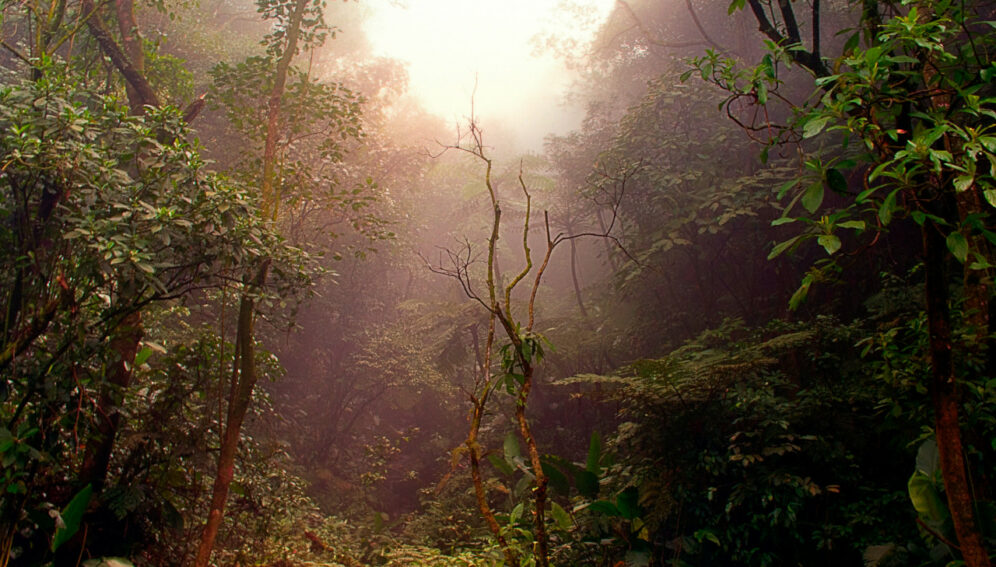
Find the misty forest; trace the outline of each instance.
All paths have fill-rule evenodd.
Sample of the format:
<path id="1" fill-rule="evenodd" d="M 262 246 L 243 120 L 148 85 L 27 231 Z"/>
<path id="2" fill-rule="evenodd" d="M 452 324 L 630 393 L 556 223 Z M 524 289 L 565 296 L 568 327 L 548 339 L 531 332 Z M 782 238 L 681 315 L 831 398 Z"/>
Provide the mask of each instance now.
<path id="1" fill-rule="evenodd" d="M 524 104 L 519 119 L 489 119 L 470 92 L 446 118 L 412 95 L 409 64 L 375 51 L 366 23 L 378 4 L 413 10 L 422 2 L 291 0 L 0 0 L 0 566 L 868 566 L 990 566 L 996 553 L 996 61 L 996 2 L 981 0 L 618 0 L 596 18 L 587 0 L 553 1 L 557 22 L 531 44 L 573 74 L 564 89 L 530 78 L 579 110 L 574 125 L 528 146 L 513 134 L 537 119 Z M 413 29 L 414 42 L 439 30 Z M 528 85 L 503 84 L 507 97 Z"/>

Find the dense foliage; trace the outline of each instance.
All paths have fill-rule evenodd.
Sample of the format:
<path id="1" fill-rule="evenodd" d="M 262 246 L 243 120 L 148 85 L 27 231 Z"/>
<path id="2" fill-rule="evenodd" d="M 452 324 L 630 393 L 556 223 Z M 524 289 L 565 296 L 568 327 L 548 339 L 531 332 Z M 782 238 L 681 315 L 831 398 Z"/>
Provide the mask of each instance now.
<path id="1" fill-rule="evenodd" d="M 988 2 L 732 0 L 620 0 L 583 54 L 554 36 L 547 40 L 583 76 L 572 95 L 587 106 L 578 131 L 549 138 L 542 156 L 493 145 L 488 125 L 472 117 L 453 138 L 406 96 L 403 66 L 371 55 L 361 35 L 336 37 L 363 24 L 355 7 L 314 1 L 100 3 L 0 1 L 0 314 L 0 565 L 657 565 L 988 565 L 996 543 L 996 346 L 991 329 L 996 197 L 996 9 Z"/>

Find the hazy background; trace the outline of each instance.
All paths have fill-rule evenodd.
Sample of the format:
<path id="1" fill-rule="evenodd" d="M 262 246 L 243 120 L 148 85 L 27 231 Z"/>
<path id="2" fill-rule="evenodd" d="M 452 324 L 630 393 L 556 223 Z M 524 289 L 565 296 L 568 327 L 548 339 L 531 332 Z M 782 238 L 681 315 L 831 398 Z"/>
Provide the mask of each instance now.
<path id="1" fill-rule="evenodd" d="M 566 102 L 565 92 L 576 76 L 559 55 L 588 43 L 611 10 L 615 0 L 511 0 L 498 3 L 479 0 L 439 0 L 393 1 L 380 0 L 362 3 L 369 16 L 364 19 L 364 31 L 372 45 L 374 55 L 388 57 L 405 62 L 409 71 L 410 92 L 429 111 L 455 125 L 469 116 L 472 98 L 476 114 L 490 131 L 500 133 L 526 149 L 539 151 L 546 133 L 562 134 L 579 126 L 584 109 Z M 546 38 L 557 37 L 557 48 L 550 47 Z"/>

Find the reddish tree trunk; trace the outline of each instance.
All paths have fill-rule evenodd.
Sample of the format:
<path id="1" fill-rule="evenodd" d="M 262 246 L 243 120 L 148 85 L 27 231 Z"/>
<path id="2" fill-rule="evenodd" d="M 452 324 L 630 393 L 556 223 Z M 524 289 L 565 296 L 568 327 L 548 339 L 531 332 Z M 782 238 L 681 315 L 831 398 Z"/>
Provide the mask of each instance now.
<path id="1" fill-rule="evenodd" d="M 234 476 L 234 463 L 240 438 L 242 424 L 251 399 L 252 392 L 256 381 L 255 356 L 253 342 L 253 330 L 254 302 L 247 294 L 241 298 L 237 335 L 239 358 L 239 376 L 233 398 L 230 402 L 219 456 L 217 473 L 214 481 L 208 518 L 203 529 L 200 543 L 194 565 L 198 567 L 207 567 L 223 517 L 230 486 Z"/>
<path id="2" fill-rule="evenodd" d="M 974 502 L 970 488 L 959 423 L 960 396 L 952 358 L 953 349 L 946 270 L 947 249 L 941 228 L 927 222 L 923 228 L 926 278 L 926 305 L 930 337 L 929 346 L 932 369 L 931 395 L 935 414 L 935 434 L 948 506 L 963 558 L 968 567 L 987 567 L 991 565 L 974 511 Z"/>
<path id="3" fill-rule="evenodd" d="M 120 419 L 119 409 L 125 391 L 130 385 L 135 357 L 143 334 L 140 311 L 135 311 L 124 318 L 115 329 L 110 342 L 110 349 L 118 355 L 118 359 L 110 366 L 106 382 L 102 386 L 96 410 L 97 434 L 89 439 L 86 447 L 79 477 L 81 485 L 92 484 L 95 492 L 99 492 L 105 484 Z"/>

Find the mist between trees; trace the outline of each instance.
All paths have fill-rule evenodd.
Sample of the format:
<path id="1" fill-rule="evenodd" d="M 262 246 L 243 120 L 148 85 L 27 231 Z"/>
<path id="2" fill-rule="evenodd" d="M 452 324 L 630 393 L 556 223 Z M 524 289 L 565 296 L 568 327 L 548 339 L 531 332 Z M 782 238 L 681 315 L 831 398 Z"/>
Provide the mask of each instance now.
<path id="1" fill-rule="evenodd" d="M 0 3 L 0 302 L 3 321 L 0 355 L 0 565 L 346 565 L 840 566 L 987 565 L 996 546 L 996 351 L 991 328 L 996 154 L 996 11 L 990 2 L 619 0 L 588 44 L 553 32 L 537 41 L 579 74 L 568 96 L 586 110 L 576 131 L 547 137 L 543 152 L 520 151 L 510 141 L 517 124 L 489 124 L 467 99 L 466 120 L 451 125 L 425 111 L 409 92 L 404 63 L 371 54 L 364 4 L 292 0 L 169 2 L 30 0 Z M 558 15 L 580 27 L 588 12 L 583 3 L 561 2 Z"/>

